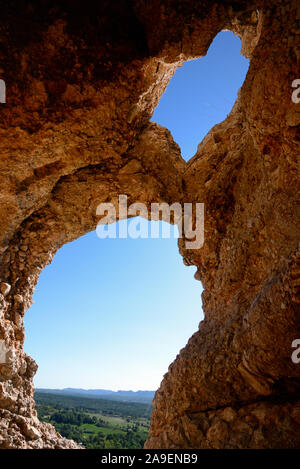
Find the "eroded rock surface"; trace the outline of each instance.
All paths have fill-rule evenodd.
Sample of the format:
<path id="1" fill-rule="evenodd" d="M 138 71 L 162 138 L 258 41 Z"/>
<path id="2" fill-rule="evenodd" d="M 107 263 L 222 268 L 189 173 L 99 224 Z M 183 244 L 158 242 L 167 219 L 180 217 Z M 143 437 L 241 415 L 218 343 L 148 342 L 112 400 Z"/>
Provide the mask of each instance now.
<path id="1" fill-rule="evenodd" d="M 51 426 L 38 421 L 34 407 L 32 380 L 38 366 L 23 351 L 24 333 L 23 316 L 29 306 L 39 274 L 61 246 L 94 229 L 98 220 L 96 209 L 100 202 L 117 202 L 119 194 L 127 194 L 130 202 L 205 202 L 205 244 L 200 250 L 186 250 L 182 239 L 178 245 L 185 264 L 197 266 L 196 278 L 202 281 L 205 319 L 169 368 L 154 399 L 154 409 L 147 448 L 253 448 L 300 447 L 300 365 L 291 360 L 293 339 L 300 338 L 299 257 L 299 104 L 293 103 L 291 83 L 299 74 L 300 9 L 297 1 L 225 1 L 221 3 L 175 0 L 95 2 L 43 2 L 41 6 L 8 0 L 2 8 L 0 31 L 0 78 L 6 79 L 7 103 L 1 105 L 0 147 L 1 233 L 0 302 L 0 338 L 8 349 L 6 362 L 0 365 L 0 448 L 69 448 L 77 445 L 59 436 Z M 224 122 L 214 127 L 199 145 L 196 155 L 186 164 L 169 131 L 148 121 L 170 78 L 183 61 L 204 55 L 216 34 L 223 29 L 229 29 L 241 37 L 243 54 L 250 58 L 250 68 L 233 110 Z"/>

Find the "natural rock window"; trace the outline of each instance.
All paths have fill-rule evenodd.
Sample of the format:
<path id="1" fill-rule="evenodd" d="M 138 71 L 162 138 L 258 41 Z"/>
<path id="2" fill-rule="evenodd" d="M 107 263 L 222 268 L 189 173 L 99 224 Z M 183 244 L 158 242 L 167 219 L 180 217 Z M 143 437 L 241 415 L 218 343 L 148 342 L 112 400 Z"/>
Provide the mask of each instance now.
<path id="1" fill-rule="evenodd" d="M 61 248 L 50 265 L 45 268 L 40 277 L 34 296 L 34 304 L 25 315 L 26 340 L 23 349 L 38 362 L 39 368 L 35 378 L 35 387 L 40 388 L 62 388 L 143 389 L 156 390 L 169 366 L 188 339 L 196 330 L 202 317 L 201 302 L 201 285 L 193 279 L 194 269 L 185 268 L 178 252 L 177 239 L 100 239 L 92 232 Z"/>
<path id="2" fill-rule="evenodd" d="M 174 139 L 180 146 L 183 158 L 187 161 L 196 153 L 198 144 L 214 126 L 224 120 L 230 112 L 237 98 L 237 94 L 242 85 L 248 70 L 249 61 L 241 53 L 241 40 L 230 31 L 223 31 L 216 36 L 204 57 L 185 62 L 181 67 L 177 69 L 159 103 L 152 117 L 152 121 L 156 122 L 170 130 Z"/>
<path id="3" fill-rule="evenodd" d="M 76 247 L 64 246 L 55 259 L 41 276 L 35 295 L 38 299 L 26 316 L 27 338 L 24 350 L 40 364 L 35 387 L 57 388 L 62 387 L 107 387 L 156 389 L 168 367 L 187 340 L 196 331 L 202 316 L 201 308 L 193 305 L 199 303 L 201 290 L 197 284 L 193 289 L 179 284 L 179 276 L 183 276 L 178 268 L 177 283 L 171 260 L 164 261 L 157 241 L 143 242 L 146 251 L 152 250 L 157 259 L 155 265 L 144 266 L 145 272 L 135 263 L 136 269 L 141 271 L 136 278 L 129 281 L 130 276 L 125 270 L 120 278 L 121 263 L 130 266 L 133 258 L 143 258 L 142 250 L 136 252 L 131 240 L 125 244 L 117 240 L 99 240 L 92 233 L 75 242 Z M 240 55 L 241 41 L 230 32 L 221 32 L 214 40 L 205 57 L 185 63 L 175 73 L 151 119 L 170 129 L 176 140 L 181 142 L 183 156 L 187 159 L 189 149 L 196 145 L 212 126 L 225 119 L 230 111 L 248 68 L 247 60 Z M 177 348 L 169 352 L 167 362 L 162 356 L 162 330 L 175 331 L 174 315 L 178 316 L 171 305 L 180 303 L 179 297 L 175 300 L 174 295 L 181 290 L 185 300 L 185 307 L 190 310 L 190 317 L 183 321 L 183 316 L 177 318 L 176 328 L 183 333 Z M 170 322 L 166 319 L 160 324 L 159 319 L 155 320 L 157 331 L 152 330 L 150 342 L 147 336 L 147 317 L 151 316 L 151 310 L 156 311 L 160 318 L 171 313 Z M 138 367 L 146 370 L 143 383 L 135 382 L 140 373 L 134 363 L 142 356 L 145 362 Z M 162 290 L 154 283 L 158 273 L 167 261 L 168 267 L 159 285 L 165 285 Z M 157 367 L 155 384 L 147 381 L 147 373 L 154 374 L 153 359 Z M 151 297 L 143 297 L 143 284 L 150 286 L 152 277 Z M 127 331 L 127 345 L 117 336 L 123 329 Z M 168 294 L 168 268 L 174 277 Z M 115 289 L 117 293 L 116 298 L 122 298 L 122 302 L 115 305 L 113 299 Z M 116 263 L 115 249 L 121 244 L 120 252 Z M 123 303 L 126 325 L 120 313 Z M 86 326 L 82 326 L 82 313 L 87 319 Z M 140 329 L 135 333 L 135 324 L 138 320 Z M 187 321 L 191 325 L 184 336 Z M 105 385 L 106 375 L 110 375 L 110 381 Z M 169 297 L 166 306 L 159 304 Z M 98 269 L 94 269 L 98 254 Z M 126 375 L 131 377 L 132 382 L 126 381 Z M 136 286 L 137 278 L 144 280 Z M 76 374 L 71 367 L 76 363 Z M 128 257 L 129 245 L 133 251 Z M 141 315 L 136 313 L 138 303 Z M 132 304 L 131 309 L 127 306 L 128 301 Z M 116 275 L 107 275 L 112 270 Z M 150 269 L 153 273 L 148 279 Z M 124 377 L 119 375 L 124 370 Z M 154 244 L 159 248 L 157 253 Z M 122 365 L 118 361 L 125 360 Z"/>

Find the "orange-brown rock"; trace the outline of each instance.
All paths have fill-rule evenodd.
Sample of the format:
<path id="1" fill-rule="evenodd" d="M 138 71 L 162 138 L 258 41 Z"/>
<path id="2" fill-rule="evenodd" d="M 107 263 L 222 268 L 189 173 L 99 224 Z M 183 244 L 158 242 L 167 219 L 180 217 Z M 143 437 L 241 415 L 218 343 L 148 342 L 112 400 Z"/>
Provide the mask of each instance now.
<path id="1" fill-rule="evenodd" d="M 233 1 L 123 0 L 94 2 L 48 1 L 38 3 L 8 0 L 1 8 L 0 43 L 0 78 L 5 80 L 7 92 L 6 104 L 0 104 L 0 181 L 1 199 L 0 338 L 8 349 L 6 362 L 0 365 L 0 448 L 72 448 L 76 444 L 62 438 L 50 425 L 39 422 L 34 407 L 33 378 L 38 365 L 22 351 L 24 339 L 23 316 L 29 306 L 39 274 L 61 246 L 94 229 L 97 223 L 96 206 L 103 201 L 116 202 L 119 194 L 128 194 L 129 202 L 205 202 L 205 241 L 201 250 L 187 250 L 182 239 L 178 245 L 185 264 L 198 266 L 196 276 L 204 285 L 203 304 L 205 319 L 169 368 L 155 397 L 150 435 L 145 448 L 300 448 L 300 365 L 291 360 L 293 339 L 300 338 L 299 257 L 299 104 L 292 101 L 292 82 L 299 77 L 299 50 L 300 10 L 298 1 Z M 196 155 L 186 164 L 169 131 L 149 121 L 155 107 L 175 70 L 186 60 L 204 55 L 216 34 L 223 29 L 230 29 L 242 39 L 242 54 L 250 58 L 250 68 L 232 112 L 224 122 L 214 127 L 199 145 Z"/>

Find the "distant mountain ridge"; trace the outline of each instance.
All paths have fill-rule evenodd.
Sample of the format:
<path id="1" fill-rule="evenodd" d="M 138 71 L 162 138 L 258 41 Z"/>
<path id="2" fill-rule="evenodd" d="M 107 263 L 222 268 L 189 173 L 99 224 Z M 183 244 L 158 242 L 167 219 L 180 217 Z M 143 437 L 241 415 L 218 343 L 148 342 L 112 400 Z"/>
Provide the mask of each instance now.
<path id="1" fill-rule="evenodd" d="M 96 398 L 103 398 L 128 402 L 147 403 L 147 404 L 151 403 L 154 397 L 155 391 L 143 390 L 134 391 L 130 390 L 128 391 L 120 390 L 116 391 L 101 389 L 91 389 L 73 388 L 53 389 L 41 388 L 37 388 L 35 392 L 62 395 L 78 396 Z"/>

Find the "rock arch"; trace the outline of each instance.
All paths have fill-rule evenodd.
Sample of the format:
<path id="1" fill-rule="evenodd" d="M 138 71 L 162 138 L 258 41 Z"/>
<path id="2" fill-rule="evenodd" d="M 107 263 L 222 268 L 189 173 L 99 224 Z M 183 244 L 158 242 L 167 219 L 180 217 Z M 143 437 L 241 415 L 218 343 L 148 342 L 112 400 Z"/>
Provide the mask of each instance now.
<path id="1" fill-rule="evenodd" d="M 97 204 L 102 201 L 114 201 L 119 193 L 127 193 L 131 202 L 205 202 L 205 244 L 200 251 L 187 250 L 178 243 L 185 264 L 198 266 L 196 276 L 204 284 L 203 305 L 206 318 L 170 367 L 155 397 L 151 429 L 146 448 L 267 448 L 300 446 L 299 366 L 291 361 L 291 342 L 299 336 L 299 224 L 297 220 L 299 173 L 297 158 L 299 111 L 291 99 L 291 83 L 297 76 L 297 36 L 300 13 L 297 2 L 225 1 L 220 4 L 212 2 L 114 1 L 102 2 L 96 7 L 93 2 L 51 2 L 38 6 L 20 4 L 16 11 L 14 2 L 8 1 L 4 8 L 1 32 L 0 69 L 6 84 L 6 104 L 1 104 L 1 180 L 1 289 L 0 338 L 16 354 L 7 356 L 7 363 L 0 365 L 0 448 L 50 448 L 75 447 L 74 443 L 60 437 L 51 426 L 38 421 L 34 408 L 32 379 L 36 370 L 36 363 L 22 351 L 24 332 L 22 317 L 31 303 L 31 298 L 39 273 L 62 245 L 95 228 Z M 148 121 L 172 74 L 184 60 L 204 55 L 215 35 L 222 29 L 230 29 L 241 37 L 243 54 L 251 58 L 250 68 L 236 104 L 227 119 L 213 128 L 199 146 L 195 156 L 186 164 L 168 130 Z"/>

